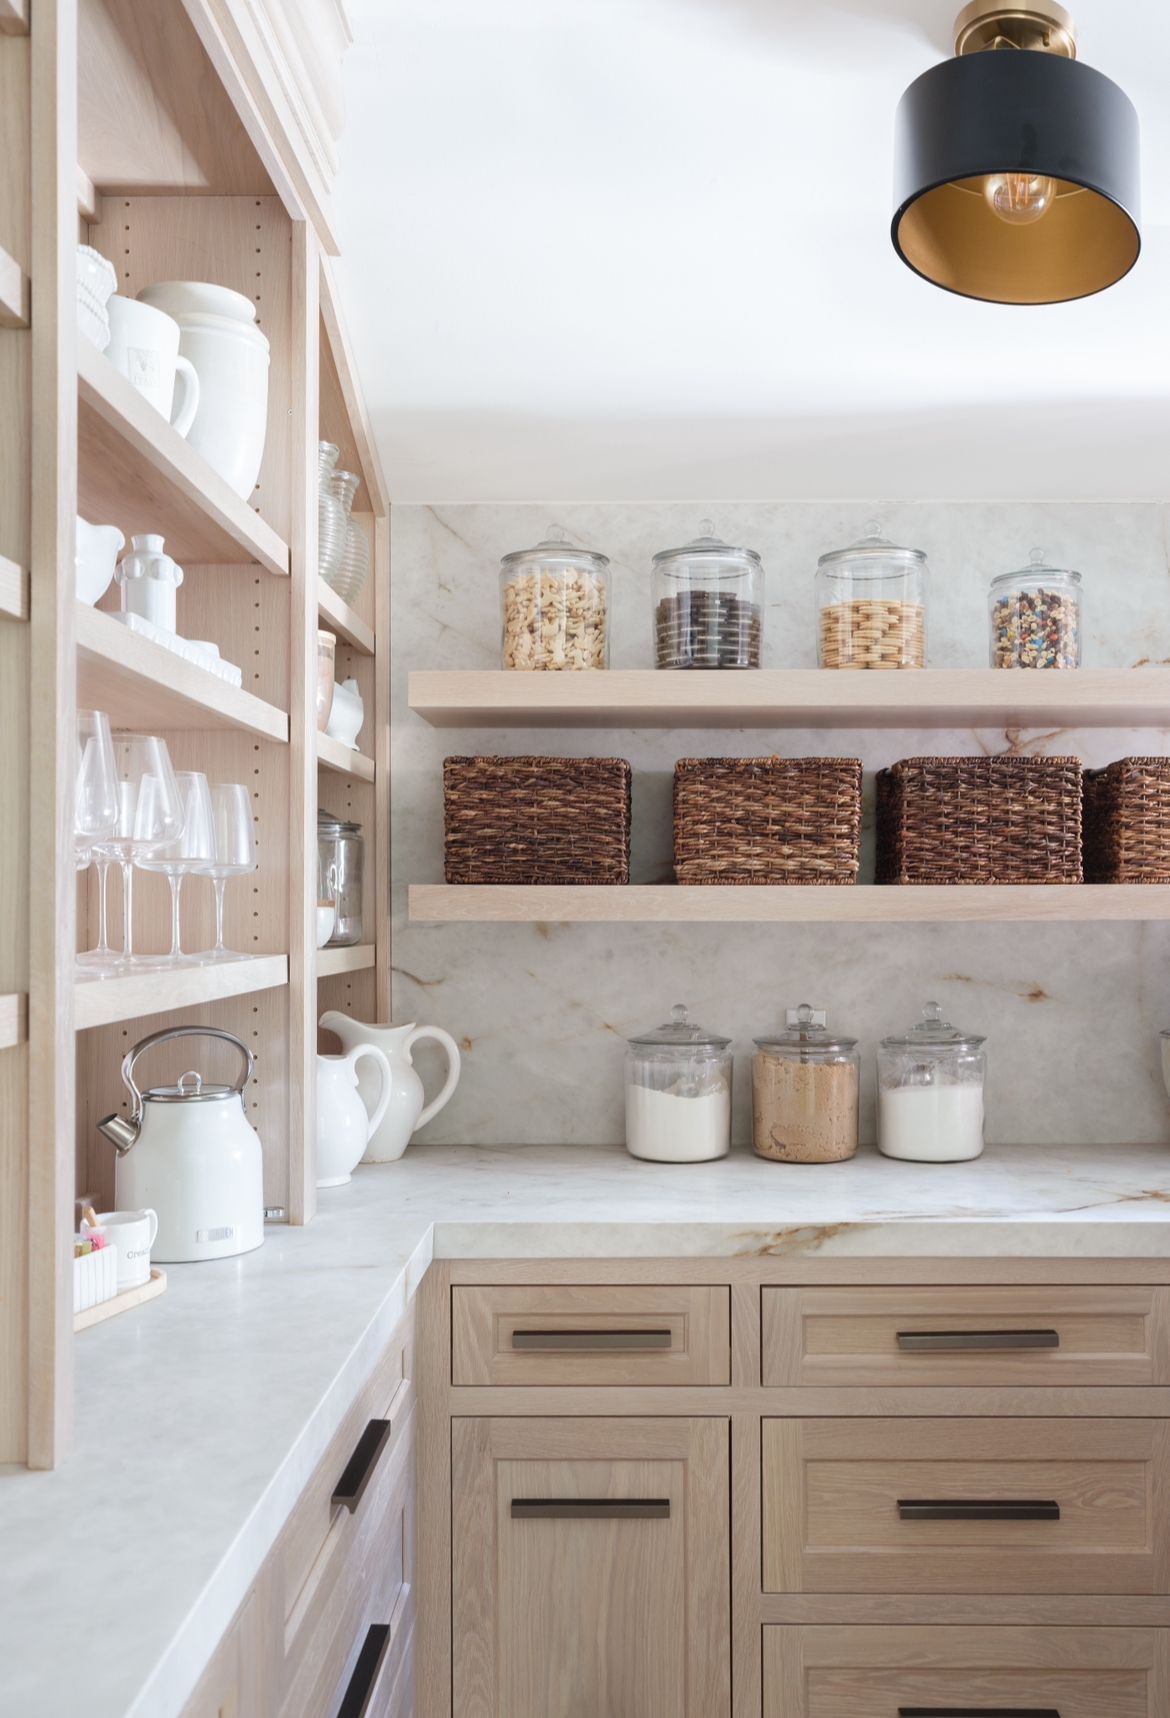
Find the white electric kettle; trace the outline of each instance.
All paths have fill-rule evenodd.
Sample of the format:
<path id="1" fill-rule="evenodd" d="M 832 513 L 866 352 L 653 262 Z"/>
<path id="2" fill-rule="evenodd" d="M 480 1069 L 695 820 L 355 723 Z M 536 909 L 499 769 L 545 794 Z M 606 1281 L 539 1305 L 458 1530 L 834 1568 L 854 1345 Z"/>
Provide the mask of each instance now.
<path id="1" fill-rule="evenodd" d="M 122 1078 L 132 1100 L 129 1118 L 111 1114 L 97 1125 L 118 1150 L 117 1201 L 119 1209 L 153 1208 L 158 1214 L 158 1231 L 151 1255 L 156 1262 L 175 1263 L 227 1257 L 253 1250 L 263 1243 L 263 1185 L 261 1144 L 246 1118 L 242 1095 L 254 1073 L 254 1056 L 236 1036 L 213 1027 L 185 1026 L 157 1032 L 138 1042 L 122 1061 Z M 243 1075 L 235 1086 L 206 1085 L 198 1071 L 188 1071 L 173 1085 L 139 1091 L 132 1074 L 139 1055 L 158 1044 L 184 1037 L 211 1037 L 233 1044 L 243 1059 Z"/>

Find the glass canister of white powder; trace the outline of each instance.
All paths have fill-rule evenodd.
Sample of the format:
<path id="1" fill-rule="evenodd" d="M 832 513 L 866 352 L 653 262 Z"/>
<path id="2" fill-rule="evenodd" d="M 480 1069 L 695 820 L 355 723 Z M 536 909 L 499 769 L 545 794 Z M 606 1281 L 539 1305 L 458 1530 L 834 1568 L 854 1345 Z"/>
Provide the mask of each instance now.
<path id="1" fill-rule="evenodd" d="M 629 1040 L 625 1061 L 626 1143 L 630 1155 L 644 1160 L 675 1163 L 708 1161 L 725 1156 L 730 1148 L 732 1061 L 729 1038 L 708 1031 L 689 1021 L 685 1004 L 674 1005 L 670 1022 Z"/>
<path id="2" fill-rule="evenodd" d="M 985 1037 L 961 1032 L 944 1019 L 939 1004 L 931 1002 L 924 1007 L 922 1020 L 906 1032 L 881 1039 L 878 1052 L 878 1133 L 880 1150 L 887 1156 L 910 1161 L 929 1162 L 970 1161 L 984 1150 Z"/>

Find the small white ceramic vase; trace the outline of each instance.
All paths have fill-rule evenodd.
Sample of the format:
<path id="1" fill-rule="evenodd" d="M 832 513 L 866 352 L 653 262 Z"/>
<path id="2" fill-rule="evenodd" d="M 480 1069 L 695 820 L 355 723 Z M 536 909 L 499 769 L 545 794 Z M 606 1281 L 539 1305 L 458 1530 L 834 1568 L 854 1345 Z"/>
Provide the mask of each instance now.
<path id="1" fill-rule="evenodd" d="M 326 729 L 327 734 L 352 750 L 357 750 L 357 739 L 364 722 L 364 706 L 356 679 L 350 678 L 342 682 L 335 683 L 331 707 Z"/>
<path id="2" fill-rule="evenodd" d="M 164 551 L 164 539 L 161 535 L 150 533 L 131 537 L 131 552 L 124 557 L 117 570 L 124 612 L 134 614 L 173 634 L 177 629 L 176 590 L 183 582 L 183 571 Z"/>

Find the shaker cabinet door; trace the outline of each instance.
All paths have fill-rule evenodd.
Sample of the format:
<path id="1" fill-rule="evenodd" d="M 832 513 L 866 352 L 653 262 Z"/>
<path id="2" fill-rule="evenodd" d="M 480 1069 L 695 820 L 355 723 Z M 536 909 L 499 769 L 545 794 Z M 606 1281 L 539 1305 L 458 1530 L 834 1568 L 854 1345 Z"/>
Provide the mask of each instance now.
<path id="1" fill-rule="evenodd" d="M 462 1718 L 723 1718 L 730 1712 L 729 1425 L 724 1419 L 601 1419 L 567 1420 L 531 1419 L 461 1419 L 453 1422 L 453 1710 Z"/>

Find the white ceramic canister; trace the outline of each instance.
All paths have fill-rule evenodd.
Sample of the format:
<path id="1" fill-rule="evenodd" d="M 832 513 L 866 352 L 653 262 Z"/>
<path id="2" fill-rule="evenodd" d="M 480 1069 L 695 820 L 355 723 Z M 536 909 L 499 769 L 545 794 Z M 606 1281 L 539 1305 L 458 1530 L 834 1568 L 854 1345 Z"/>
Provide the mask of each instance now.
<path id="1" fill-rule="evenodd" d="M 977 1159 L 984 1149 L 984 1089 L 986 1069 L 985 1037 L 961 1032 L 943 1019 L 941 1007 L 934 1001 L 925 1005 L 922 1019 L 906 1032 L 881 1039 L 878 1052 L 878 1144 L 884 1155 L 904 1160 L 937 1163 Z"/>
<path id="2" fill-rule="evenodd" d="M 179 350 L 198 373 L 200 388 L 198 407 L 187 439 L 242 499 L 250 496 L 260 471 L 266 438 L 270 354 L 268 340 L 255 324 L 255 306 L 244 295 L 211 282 L 159 282 L 140 291 L 139 301 L 166 312 L 180 326 Z"/>
<path id="3" fill-rule="evenodd" d="M 172 633 L 177 631 L 176 590 L 183 582 L 183 571 L 165 551 L 163 535 L 148 533 L 131 537 L 131 552 L 124 557 L 117 570 L 124 612 L 134 614 Z"/>
<path id="4" fill-rule="evenodd" d="M 110 334 L 106 356 L 155 409 L 169 422 L 180 436 L 188 436 L 200 402 L 200 380 L 191 361 L 180 353 L 180 330 L 175 318 L 148 304 L 114 294 L 107 305 Z M 176 381 L 179 385 L 176 406 Z"/>

